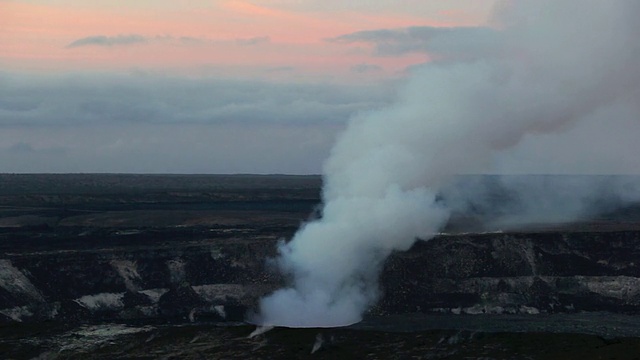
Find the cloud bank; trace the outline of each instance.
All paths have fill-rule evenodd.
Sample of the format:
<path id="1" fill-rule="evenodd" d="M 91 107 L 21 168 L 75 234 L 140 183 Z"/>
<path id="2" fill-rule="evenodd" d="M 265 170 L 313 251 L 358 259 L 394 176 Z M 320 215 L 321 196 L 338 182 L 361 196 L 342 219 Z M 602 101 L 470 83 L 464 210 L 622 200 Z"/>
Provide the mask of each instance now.
<path id="1" fill-rule="evenodd" d="M 270 43 L 272 39 L 268 36 L 260 36 L 245 38 L 237 38 L 232 41 L 226 40 L 218 40 L 200 37 L 184 36 L 160 35 L 156 36 L 146 36 L 138 34 L 130 34 L 128 35 L 118 35 L 114 36 L 98 35 L 88 36 L 75 40 L 66 46 L 67 49 L 77 48 L 91 46 L 105 47 L 124 46 L 140 44 L 157 43 L 170 43 L 182 45 L 205 45 L 234 44 L 242 46 L 252 46 Z"/>
<path id="2" fill-rule="evenodd" d="M 383 106 L 390 98 L 390 91 L 381 86 L 287 83 L 278 83 L 263 81 L 204 78 L 198 79 L 147 74 L 132 75 L 92 74 L 72 74 L 48 77 L 4 74 L 0 74 L 0 81 L 6 85 L 0 88 L 0 125 L 24 126 L 41 125 L 53 126 L 122 123 L 206 124 L 223 123 L 246 124 L 344 124 L 348 117 L 356 112 Z"/>
<path id="3" fill-rule="evenodd" d="M 140 35 L 133 34 L 129 35 L 106 36 L 102 35 L 90 36 L 78 39 L 70 43 L 66 48 L 75 48 L 89 46 L 107 46 L 107 47 L 123 45 L 129 45 L 136 44 L 145 43 L 149 40 L 145 37 Z"/>
<path id="4" fill-rule="evenodd" d="M 382 106 L 390 101 L 393 86 L 371 86 L 319 83 L 289 83 L 204 77 L 195 79 L 183 76 L 162 75 L 137 71 L 129 75 L 85 73 L 71 73 L 52 76 L 0 73 L 0 148 L 0 169 L 5 172 L 100 172 L 167 173 L 267 173 L 316 174 L 321 171 L 321 163 L 327 156 L 336 134 L 354 113 Z M 284 68 L 267 71 L 288 71 Z"/>
<path id="5" fill-rule="evenodd" d="M 398 29 L 384 29 L 361 31 L 343 35 L 329 39 L 327 41 L 345 44 L 372 44 L 374 54 L 378 56 L 396 56 L 413 53 L 427 53 L 436 58 L 464 57 L 470 59 L 476 59 L 481 57 L 496 56 L 500 54 L 499 49 L 501 33 L 489 27 L 440 27 L 418 26 Z"/>

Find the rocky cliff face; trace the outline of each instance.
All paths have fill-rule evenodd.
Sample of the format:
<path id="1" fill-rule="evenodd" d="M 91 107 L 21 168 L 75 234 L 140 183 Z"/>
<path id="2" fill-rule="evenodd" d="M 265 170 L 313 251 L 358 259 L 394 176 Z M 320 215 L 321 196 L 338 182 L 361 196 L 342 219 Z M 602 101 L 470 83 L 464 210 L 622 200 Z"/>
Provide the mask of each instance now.
<path id="1" fill-rule="evenodd" d="M 273 253 L 274 239 L 255 238 L 250 241 L 236 238 L 220 239 L 201 239 L 194 242 L 179 242 L 158 246 L 121 246 L 113 248 L 50 251 L 27 253 L 7 253 L 0 261 L 0 312 L 6 321 L 24 321 L 50 319 L 69 321 L 85 321 L 109 319 L 161 319 L 165 321 L 193 321 L 202 316 L 220 320 L 242 320 L 245 312 L 257 296 L 276 286 L 277 278 L 265 271 L 265 256 Z M 133 244 L 136 240 L 134 235 L 118 235 L 127 237 Z"/>
<path id="2" fill-rule="evenodd" d="M 555 232 L 463 235 L 438 237 L 427 243 L 417 243 L 409 252 L 396 254 L 387 264 L 383 277 L 385 295 L 378 308 L 382 312 L 434 311 L 472 314 L 493 313 L 522 313 L 592 311 L 634 312 L 640 310 L 640 269 L 638 262 L 640 254 L 640 232 L 563 232 Z"/>
<path id="3" fill-rule="evenodd" d="M 107 320 L 189 322 L 201 320 L 242 321 L 259 297 L 281 286 L 284 280 L 269 268 L 267 259 L 274 255 L 277 240 L 289 237 L 309 215 L 318 201 L 317 179 L 241 178 L 243 187 L 227 178 L 197 178 L 196 183 L 181 188 L 174 178 L 152 177 L 152 190 L 145 192 L 139 177 L 119 179 L 109 176 L 105 181 L 115 193 L 100 192 L 100 179 L 88 178 L 84 181 L 94 187 L 73 193 L 72 185 L 57 184 L 59 189 L 46 196 L 5 186 L 0 193 L 4 206 L 0 208 L 0 322 L 23 322 L 49 320 L 69 322 L 87 322 Z M 633 313 L 640 311 L 640 231 L 628 226 L 611 226 L 597 230 L 581 225 L 571 227 L 517 233 L 443 234 L 427 242 L 419 242 L 409 251 L 395 254 L 388 260 L 381 276 L 383 293 L 380 302 L 370 311 L 375 314 L 396 314 L 420 312 L 440 312 L 458 314 L 494 314 L 593 311 Z M 46 188 L 46 179 L 37 179 L 36 185 Z M 120 183 L 129 184 L 118 191 Z"/>
<path id="4" fill-rule="evenodd" d="M 27 253 L 7 253 L 0 261 L 0 313 L 5 321 L 27 321 L 49 319 L 84 321 L 107 319 L 181 321 L 211 320 L 242 321 L 246 311 L 254 306 L 258 297 L 277 288 L 282 283 L 277 274 L 269 271 L 266 260 L 274 254 L 276 235 L 258 238 L 203 239 L 190 243 L 78 251 L 70 250 Z M 587 233 L 583 232 L 455 235 L 440 236 L 428 242 L 420 242 L 407 252 L 395 254 L 387 263 L 382 276 L 383 298 L 371 312 L 379 314 L 422 312 L 437 312 L 483 314 L 594 311 L 635 312 L 640 309 L 640 232 Z M 133 244 L 136 237 L 128 235 Z"/>

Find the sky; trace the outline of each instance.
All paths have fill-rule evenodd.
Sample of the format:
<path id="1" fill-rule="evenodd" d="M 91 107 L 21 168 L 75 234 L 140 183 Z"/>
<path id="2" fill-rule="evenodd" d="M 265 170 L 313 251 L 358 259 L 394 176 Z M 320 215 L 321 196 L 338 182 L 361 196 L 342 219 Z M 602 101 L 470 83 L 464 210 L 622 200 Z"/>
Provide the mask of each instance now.
<path id="1" fill-rule="evenodd" d="M 250 76 L 269 77 L 269 73 L 290 71 L 299 78 L 306 79 L 310 77 L 339 78 L 353 72 L 359 73 L 376 70 L 386 74 L 400 71 L 409 64 L 424 61 L 424 54 L 408 54 L 402 57 L 386 57 L 372 58 L 366 48 L 349 48 L 330 39 L 361 30 L 415 26 L 449 26 L 472 25 L 484 22 L 491 7 L 491 1 L 423 1 L 415 0 L 393 1 L 341 1 L 261 0 L 247 1 L 229 0 L 153 1 L 149 0 L 123 1 L 36 0 L 32 1 L 0 1 L 0 13 L 2 17 L 0 51 L 3 68 L 38 71 L 99 70 L 144 70 L 173 71 L 201 75 Z"/>
<path id="2" fill-rule="evenodd" d="M 136 1 L 94 0 L 0 0 L 0 172 L 238 173 L 318 174 L 338 135 L 353 116 L 375 110 L 393 103 L 397 93 L 414 68 L 450 55 L 438 50 L 457 51 L 446 44 L 449 36 L 469 38 L 463 45 L 476 48 L 492 30 L 492 14 L 496 0 L 382 0 L 378 1 L 246 0 Z M 613 163 L 609 157 L 633 149 L 633 132 L 610 130 L 612 151 L 603 153 L 581 139 L 602 137 L 602 130 L 585 122 L 583 127 L 526 141 L 512 152 L 501 156 L 496 172 L 627 172 L 640 167 L 634 157 Z M 575 154 L 591 153 L 590 161 L 576 161 Z M 620 123 L 620 130 L 637 125 Z M 593 157 L 603 166 L 594 169 Z"/>

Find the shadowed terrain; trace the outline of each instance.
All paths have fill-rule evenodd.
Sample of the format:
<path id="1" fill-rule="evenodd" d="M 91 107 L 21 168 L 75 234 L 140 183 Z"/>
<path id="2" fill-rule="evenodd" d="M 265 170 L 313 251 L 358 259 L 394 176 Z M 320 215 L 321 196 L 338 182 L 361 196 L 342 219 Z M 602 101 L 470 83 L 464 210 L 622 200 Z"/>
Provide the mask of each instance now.
<path id="1" fill-rule="evenodd" d="M 381 274 L 383 297 L 361 323 L 346 329 L 276 329 L 254 338 L 247 338 L 253 329 L 243 324 L 247 312 L 254 309 L 259 298 L 283 285 L 283 278 L 268 265 L 267 259 L 274 256 L 276 242 L 290 237 L 302 222 L 316 215 L 321 179 L 313 176 L 103 175 L 24 175 L 0 174 L 0 316 L 1 330 L 0 351 L 8 358 L 75 358 L 241 358 L 249 352 L 256 357 L 331 358 L 367 356 L 381 358 L 420 356 L 426 358 L 465 358 L 484 355 L 490 358 L 520 358 L 518 354 L 538 358 L 583 358 L 600 353 L 619 358 L 639 354 L 639 328 L 633 320 L 640 309 L 640 212 L 634 203 L 569 225 L 548 224 L 516 232 L 477 228 L 484 214 L 457 214 L 444 232 L 428 242 L 417 242 L 410 251 L 392 255 Z M 316 342 L 320 344 L 315 354 L 310 354 Z"/>

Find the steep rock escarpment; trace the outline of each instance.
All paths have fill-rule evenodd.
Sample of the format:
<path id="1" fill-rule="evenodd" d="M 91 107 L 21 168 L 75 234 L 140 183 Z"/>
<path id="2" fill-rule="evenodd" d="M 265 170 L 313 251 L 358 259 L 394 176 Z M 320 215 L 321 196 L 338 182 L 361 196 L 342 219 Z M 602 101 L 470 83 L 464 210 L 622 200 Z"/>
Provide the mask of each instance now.
<path id="1" fill-rule="evenodd" d="M 68 321 L 125 320 L 195 321 L 199 320 L 242 321 L 247 310 L 254 307 L 258 298 L 280 286 L 283 280 L 269 268 L 267 259 L 275 254 L 276 235 L 263 237 L 211 239 L 155 245 L 135 246 L 135 238 L 130 238 L 131 245 L 95 249 L 8 253 L 0 261 L 0 312 L 2 321 L 30 321 L 47 319 Z M 558 232 L 443 235 L 426 242 L 419 242 L 409 251 L 394 254 L 388 261 L 381 276 L 383 293 L 381 300 L 371 311 L 378 314 L 422 312 L 443 312 L 475 314 L 594 311 L 637 312 L 640 308 L 640 231 L 615 232 Z"/>
<path id="2" fill-rule="evenodd" d="M 473 314 L 488 313 L 523 313 L 593 311 L 637 312 L 640 308 L 640 231 L 603 232 L 559 232 L 503 233 L 440 236 L 429 242 L 418 242 L 408 253 L 399 253 L 390 259 L 382 276 L 386 295 L 376 309 L 381 312 L 436 311 Z"/>

